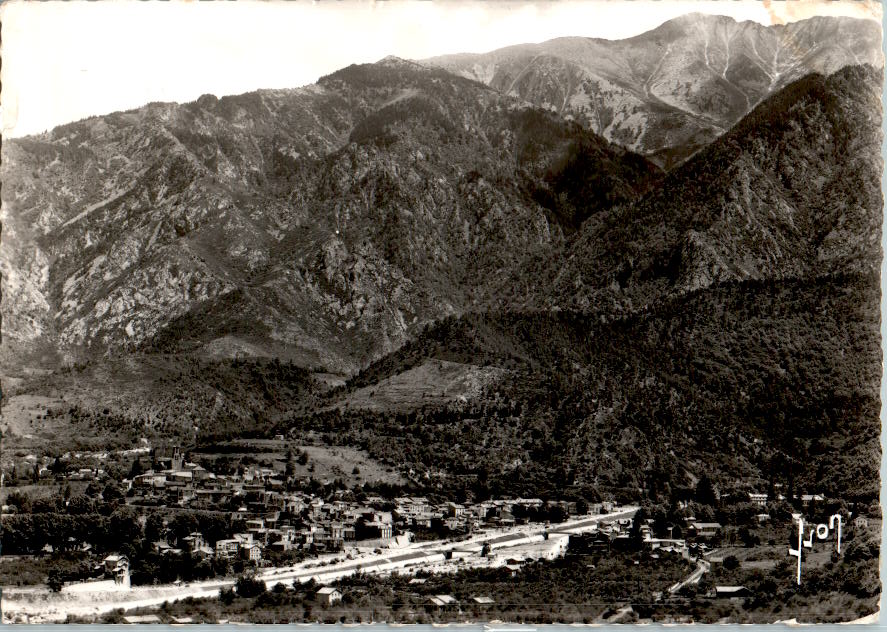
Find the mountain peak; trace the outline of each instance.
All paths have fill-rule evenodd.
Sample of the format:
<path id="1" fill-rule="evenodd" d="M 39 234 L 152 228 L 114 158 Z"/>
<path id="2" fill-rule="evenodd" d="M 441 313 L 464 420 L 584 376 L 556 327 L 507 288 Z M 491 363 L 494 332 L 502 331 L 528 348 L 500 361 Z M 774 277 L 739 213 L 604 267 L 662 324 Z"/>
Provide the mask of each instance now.
<path id="1" fill-rule="evenodd" d="M 736 21 L 733 17 L 719 14 L 711 14 L 700 12 L 691 12 L 672 19 L 666 22 L 693 23 L 703 22 L 714 23 L 735 23 Z"/>
<path id="2" fill-rule="evenodd" d="M 393 55 L 389 55 L 372 64 L 372 66 L 406 71 L 421 72 L 428 72 L 436 69 L 434 69 L 415 61 L 406 59 Z"/>
<path id="3" fill-rule="evenodd" d="M 412 66 L 417 67 L 421 65 L 417 63 L 409 60 L 407 60 L 402 58 L 394 55 L 389 55 L 376 62 L 378 65 L 401 66 Z"/>

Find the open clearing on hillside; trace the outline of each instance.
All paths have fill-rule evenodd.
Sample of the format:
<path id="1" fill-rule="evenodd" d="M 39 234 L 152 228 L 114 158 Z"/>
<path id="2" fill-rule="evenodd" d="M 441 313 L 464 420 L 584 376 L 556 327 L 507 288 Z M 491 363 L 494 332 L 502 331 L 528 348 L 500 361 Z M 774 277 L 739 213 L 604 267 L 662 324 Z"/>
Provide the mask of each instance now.
<path id="1" fill-rule="evenodd" d="M 48 442 L 54 442 L 72 431 L 65 415 L 47 415 L 48 411 L 66 410 L 71 405 L 60 398 L 26 394 L 18 394 L 4 399 L 0 424 L 3 435 L 3 457 L 11 457 L 19 450 L 29 451 L 45 448 Z"/>
<path id="2" fill-rule="evenodd" d="M 349 486 L 359 485 L 364 482 L 383 482 L 391 484 L 405 484 L 405 480 L 395 469 L 372 459 L 366 452 L 352 447 L 303 445 L 297 443 L 272 439 L 236 439 L 231 441 L 215 444 L 195 453 L 206 458 L 229 458 L 234 460 L 249 456 L 262 465 L 271 467 L 282 473 L 286 465 L 286 451 L 291 448 L 295 459 L 294 466 L 294 474 L 297 478 L 310 477 L 326 483 L 340 478 Z M 297 459 L 303 451 L 308 458 L 306 463 L 300 464 Z"/>
<path id="3" fill-rule="evenodd" d="M 508 372 L 504 369 L 493 367 L 483 367 L 435 359 L 431 359 L 419 366 L 385 379 L 374 385 L 359 389 L 345 398 L 342 405 L 352 408 L 365 409 L 376 411 L 414 409 L 428 405 L 437 406 L 453 402 L 467 402 L 479 396 L 487 386 L 499 380 Z"/>
<path id="4" fill-rule="evenodd" d="M 5 466 L 28 455 L 41 456 L 58 456 L 71 451 L 83 451 L 117 449 L 131 446 L 131 440 L 122 434 L 114 431 L 97 434 L 82 423 L 73 420 L 68 411 L 78 403 L 69 396 L 55 397 L 23 393 L 4 398 L 0 427 L 4 436 L 0 461 Z"/>
<path id="5" fill-rule="evenodd" d="M 5 434 L 12 433 L 24 437 L 29 437 L 47 433 L 52 434 L 54 429 L 50 427 L 52 418 L 47 418 L 46 413 L 67 406 L 65 401 L 58 398 L 27 394 L 19 394 L 4 399 L 2 410 L 2 420 L 0 426 Z"/>

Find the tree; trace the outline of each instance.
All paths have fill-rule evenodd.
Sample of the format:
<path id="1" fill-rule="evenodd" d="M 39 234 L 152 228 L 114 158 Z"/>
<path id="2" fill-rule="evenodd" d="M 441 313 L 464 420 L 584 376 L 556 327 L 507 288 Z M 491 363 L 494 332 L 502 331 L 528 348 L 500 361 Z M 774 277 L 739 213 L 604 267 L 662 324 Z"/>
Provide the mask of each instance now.
<path id="1" fill-rule="evenodd" d="M 235 587 L 238 596 L 250 598 L 251 597 L 257 597 L 267 591 L 265 583 L 261 580 L 249 575 L 242 575 L 236 580 Z"/>
<path id="2" fill-rule="evenodd" d="M 64 586 L 65 580 L 65 574 L 59 567 L 53 567 L 48 571 L 47 585 L 52 592 L 60 592 Z"/>
<path id="3" fill-rule="evenodd" d="M 182 539 L 186 537 L 191 533 L 197 531 L 199 527 L 198 521 L 195 515 L 190 513 L 182 513 L 178 514 L 170 521 L 169 526 L 170 530 L 174 533 L 177 542 L 181 542 Z"/>
<path id="4" fill-rule="evenodd" d="M 221 602 L 225 605 L 229 605 L 233 602 L 235 597 L 235 593 L 233 589 L 229 587 L 220 589 L 219 598 Z"/>
<path id="5" fill-rule="evenodd" d="M 708 505 L 713 507 L 717 505 L 717 501 L 712 482 L 707 475 L 703 474 L 700 478 L 696 486 L 695 497 L 696 501 L 701 504 Z"/>
<path id="6" fill-rule="evenodd" d="M 33 501 L 31 509 L 32 513 L 54 513 L 58 510 L 56 499 L 50 498 L 38 498 Z"/>
<path id="7" fill-rule="evenodd" d="M 67 512 L 70 514 L 85 514 L 94 512 L 94 502 L 86 496 L 82 494 L 78 494 L 77 496 L 73 496 L 68 503 L 67 508 Z"/>
<path id="8" fill-rule="evenodd" d="M 110 503 L 122 500 L 124 496 L 119 486 L 115 483 L 111 482 L 104 487 L 102 491 L 102 497 L 104 501 Z"/>
<path id="9" fill-rule="evenodd" d="M 131 544 L 142 537 L 142 530 L 140 525 L 136 518 L 128 514 L 122 509 L 116 511 L 110 516 L 107 533 L 103 539 L 103 547 L 107 547 L 107 550 L 119 551 L 122 546 L 127 543 Z"/>
<path id="10" fill-rule="evenodd" d="M 553 523 L 561 523 L 565 521 L 568 516 L 566 511 L 561 505 L 549 505 L 546 510 L 546 519 Z"/>
<path id="11" fill-rule="evenodd" d="M 149 542 L 154 542 L 160 540 L 164 525 L 162 516 L 156 512 L 152 512 L 147 516 L 144 529 L 145 539 Z"/>
<path id="12" fill-rule="evenodd" d="M 8 495 L 6 503 L 15 506 L 18 513 L 30 513 L 32 509 L 32 502 L 29 496 L 17 490 L 12 492 Z"/>
<path id="13" fill-rule="evenodd" d="M 57 477 L 62 475 L 66 472 L 67 468 L 60 458 L 56 457 L 50 467 L 50 470 L 53 475 Z"/>
<path id="14" fill-rule="evenodd" d="M 649 516 L 649 512 L 647 508 L 641 506 L 633 516 L 631 525 L 628 533 L 630 546 L 635 551 L 640 550 L 643 546 L 643 538 L 640 527 Z"/>
<path id="15" fill-rule="evenodd" d="M 144 470 L 140 460 L 138 457 L 133 460 L 129 473 L 129 478 L 133 479 L 143 473 Z"/>
<path id="16" fill-rule="evenodd" d="M 742 542 L 745 547 L 751 547 L 760 544 L 760 539 L 757 535 L 753 534 L 749 528 L 745 527 L 740 527 L 738 534 L 739 538 Z"/>

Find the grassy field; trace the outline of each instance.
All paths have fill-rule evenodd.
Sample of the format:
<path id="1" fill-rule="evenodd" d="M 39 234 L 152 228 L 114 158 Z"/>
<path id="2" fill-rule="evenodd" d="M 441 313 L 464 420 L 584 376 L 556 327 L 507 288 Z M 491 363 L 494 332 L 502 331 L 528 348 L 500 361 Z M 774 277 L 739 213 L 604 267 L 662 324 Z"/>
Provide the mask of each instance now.
<path id="1" fill-rule="evenodd" d="M 65 486 L 70 486 L 73 495 L 82 493 L 90 483 L 86 481 L 71 481 L 62 483 L 48 482 L 37 484 L 21 485 L 13 487 L 5 486 L 0 490 L 0 504 L 5 504 L 9 494 L 16 491 L 28 495 L 31 499 L 48 498 L 52 498 L 63 492 Z"/>
<path id="2" fill-rule="evenodd" d="M 725 558 L 732 556 L 736 558 L 744 569 L 772 569 L 781 561 L 789 558 L 787 545 L 759 545 L 751 547 L 720 547 L 709 559 L 714 564 L 722 564 Z M 804 549 L 803 568 L 819 568 L 828 562 L 835 547 L 833 542 L 815 542 L 812 549 Z"/>
<path id="3" fill-rule="evenodd" d="M 26 394 L 15 394 L 4 399 L 0 424 L 4 439 L 3 462 L 5 462 L 18 450 L 26 451 L 21 456 L 44 447 L 48 441 L 53 442 L 70 435 L 70 425 L 60 413 L 70 406 L 63 398 Z"/>
<path id="4" fill-rule="evenodd" d="M 196 453 L 201 457 L 209 459 L 228 458 L 233 460 L 249 457 L 256 460 L 260 465 L 273 468 L 282 473 L 286 466 L 286 453 L 289 448 L 295 456 L 294 473 L 296 477 L 311 477 L 324 482 L 340 478 L 349 486 L 358 485 L 364 482 L 382 482 L 392 484 L 405 484 L 405 479 L 393 468 L 382 464 L 372 459 L 365 451 L 350 447 L 305 445 L 273 439 L 237 439 L 217 445 L 221 448 L 218 452 L 209 451 Z M 297 461 L 301 452 L 308 456 L 306 463 L 301 464 Z"/>

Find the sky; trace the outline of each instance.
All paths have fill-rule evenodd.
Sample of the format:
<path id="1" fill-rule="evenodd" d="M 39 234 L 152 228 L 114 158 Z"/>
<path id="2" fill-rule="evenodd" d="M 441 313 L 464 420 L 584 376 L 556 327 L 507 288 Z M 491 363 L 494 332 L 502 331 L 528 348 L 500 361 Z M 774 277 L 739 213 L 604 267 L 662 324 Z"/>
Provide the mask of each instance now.
<path id="1" fill-rule="evenodd" d="M 881 20 L 880 1 L 768 0 L 550 0 L 534 2 L 503 0 L 434 0 L 370 0 L 196 2 L 192 0 L 161 2 L 111 1 L 32 2 L 13 0 L 2 5 L 2 58 L 0 103 L 3 136 L 14 137 L 43 132 L 58 125 L 94 115 L 138 107 L 152 101 L 191 102 L 203 94 L 230 95 L 262 88 L 291 88 L 314 83 L 319 77 L 351 64 L 373 62 L 391 54 L 411 60 L 458 52 L 484 52 L 519 43 L 539 42 L 566 35 L 619 39 L 645 32 L 672 18 L 691 11 L 719 14 L 766 24 L 781 23 L 818 15 L 847 15 Z"/>

